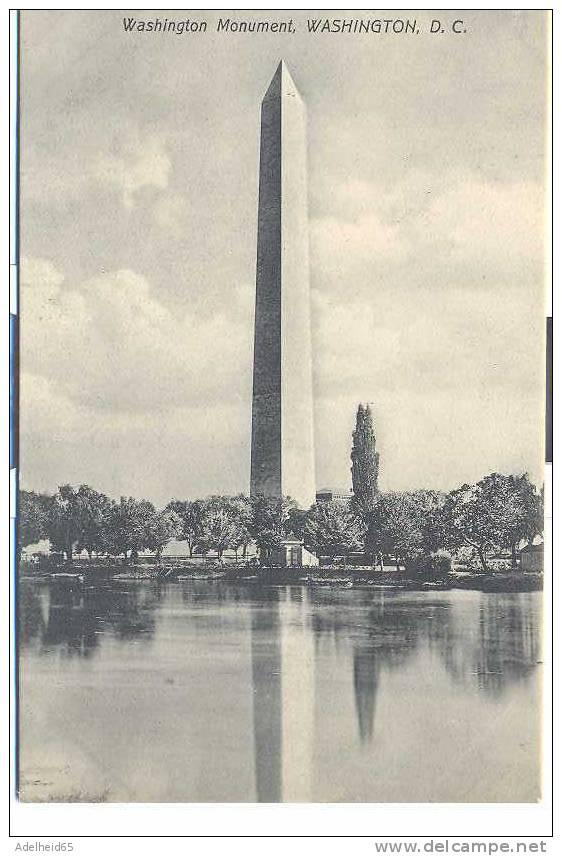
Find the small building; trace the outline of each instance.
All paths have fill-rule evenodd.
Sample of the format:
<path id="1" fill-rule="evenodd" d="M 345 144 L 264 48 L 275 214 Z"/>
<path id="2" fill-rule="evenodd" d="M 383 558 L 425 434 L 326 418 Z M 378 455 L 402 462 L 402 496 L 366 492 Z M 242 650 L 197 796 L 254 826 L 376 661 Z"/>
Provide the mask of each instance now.
<path id="1" fill-rule="evenodd" d="M 353 495 L 351 490 L 344 488 L 324 488 L 316 491 L 316 502 L 318 503 L 335 501 L 336 502 L 348 502 L 352 499 Z"/>
<path id="2" fill-rule="evenodd" d="M 520 556 L 520 567 L 522 571 L 527 571 L 542 572 L 544 568 L 544 543 L 538 544 L 530 544 L 521 549 Z"/>
<path id="3" fill-rule="evenodd" d="M 271 564 L 287 568 L 292 567 L 304 567 L 319 566 L 319 559 L 312 553 L 304 547 L 303 542 L 297 539 L 285 539 L 282 544 L 279 550 L 273 551 L 270 559 Z"/>

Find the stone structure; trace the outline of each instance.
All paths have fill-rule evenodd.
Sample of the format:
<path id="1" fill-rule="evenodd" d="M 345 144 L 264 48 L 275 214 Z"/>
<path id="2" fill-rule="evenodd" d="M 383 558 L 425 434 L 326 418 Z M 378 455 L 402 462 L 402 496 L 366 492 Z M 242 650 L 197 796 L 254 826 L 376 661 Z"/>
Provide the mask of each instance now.
<path id="1" fill-rule="evenodd" d="M 281 61 L 262 101 L 254 349 L 250 494 L 276 497 L 289 496 L 302 507 L 310 507 L 315 498 L 308 238 L 306 147 L 306 108 L 285 65 Z"/>
<path id="2" fill-rule="evenodd" d="M 305 548 L 301 539 L 291 538 L 285 538 L 282 543 L 280 548 L 273 551 L 271 559 L 272 564 L 284 568 L 291 568 L 314 567 L 319 566 L 319 561 L 315 554 Z"/>

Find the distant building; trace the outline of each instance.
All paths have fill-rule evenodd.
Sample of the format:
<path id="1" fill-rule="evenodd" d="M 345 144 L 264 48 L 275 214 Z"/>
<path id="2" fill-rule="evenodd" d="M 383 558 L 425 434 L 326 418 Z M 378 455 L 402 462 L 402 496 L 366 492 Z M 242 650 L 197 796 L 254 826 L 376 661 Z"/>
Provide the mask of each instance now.
<path id="1" fill-rule="evenodd" d="M 28 545 L 22 549 L 22 559 L 25 561 L 31 557 L 40 554 L 49 555 L 51 551 L 50 542 L 46 539 L 42 539 L 35 543 Z"/>
<path id="2" fill-rule="evenodd" d="M 339 488 L 331 489 L 333 488 L 323 488 L 316 492 L 316 502 L 318 503 L 334 501 L 339 502 L 346 502 L 350 501 L 353 495 L 351 490 Z"/>
<path id="3" fill-rule="evenodd" d="M 544 544 L 543 543 L 535 545 L 530 544 L 522 548 L 520 555 L 520 567 L 522 571 L 533 571 L 542 572 L 544 567 Z"/>

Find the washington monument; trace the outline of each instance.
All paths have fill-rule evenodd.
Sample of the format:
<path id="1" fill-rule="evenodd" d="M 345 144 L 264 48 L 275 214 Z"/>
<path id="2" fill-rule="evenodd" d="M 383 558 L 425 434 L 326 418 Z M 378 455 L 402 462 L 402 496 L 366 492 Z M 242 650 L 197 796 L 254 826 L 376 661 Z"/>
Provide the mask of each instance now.
<path id="1" fill-rule="evenodd" d="M 306 139 L 306 113 L 304 104 L 283 60 L 279 65 L 263 99 L 261 109 L 261 128 L 253 385 L 250 494 L 276 497 L 289 496 L 306 509 L 315 499 L 314 451 L 307 196 Z"/>

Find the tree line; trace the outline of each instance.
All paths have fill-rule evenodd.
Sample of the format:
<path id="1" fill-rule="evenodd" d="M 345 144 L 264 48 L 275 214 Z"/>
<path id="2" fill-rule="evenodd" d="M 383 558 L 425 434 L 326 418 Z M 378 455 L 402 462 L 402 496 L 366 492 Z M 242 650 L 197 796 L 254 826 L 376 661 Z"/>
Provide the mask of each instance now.
<path id="1" fill-rule="evenodd" d="M 446 554 L 463 556 L 487 572 L 491 555 L 508 549 L 514 568 L 521 543 L 531 543 L 543 529 L 543 496 L 525 475 L 502 475 L 494 472 L 472 485 L 466 484 L 448 493 L 430 490 L 380 492 L 373 489 L 372 478 L 364 495 L 358 488 L 349 502 L 336 501 L 315 503 L 309 510 L 299 509 L 290 498 L 277 499 L 260 496 L 214 496 L 193 500 L 173 500 L 161 510 L 147 500 L 123 497 L 116 501 L 87 485 L 62 485 L 53 496 L 20 490 L 18 518 L 18 551 L 44 538 L 49 540 L 52 552 L 62 554 L 69 563 L 74 555 L 85 550 L 90 557 L 120 557 L 134 562 L 141 551 L 151 551 L 159 561 L 166 546 L 173 538 L 185 542 L 189 556 L 215 554 L 220 562 L 226 550 L 233 550 L 237 558 L 245 559 L 249 545 L 255 542 L 264 563 L 275 561 L 275 552 L 286 538 L 297 538 L 318 555 L 347 560 L 352 553 L 364 551 L 367 563 L 383 565 L 384 558 L 392 556 L 398 567 L 412 565 L 429 570 L 439 566 Z"/>
<path id="2" fill-rule="evenodd" d="M 544 505 L 543 490 L 538 491 L 526 475 L 507 475 L 493 473 L 473 484 L 466 484 L 447 493 L 429 490 L 420 490 L 412 492 L 394 492 L 379 494 L 365 515 L 366 529 L 366 549 L 386 555 L 390 552 L 396 559 L 430 571 L 447 555 L 461 557 L 470 565 L 477 566 L 484 572 L 488 571 L 490 558 L 495 554 L 506 551 L 510 553 L 512 567 L 516 568 L 518 552 L 522 544 L 532 543 L 543 531 Z"/>

